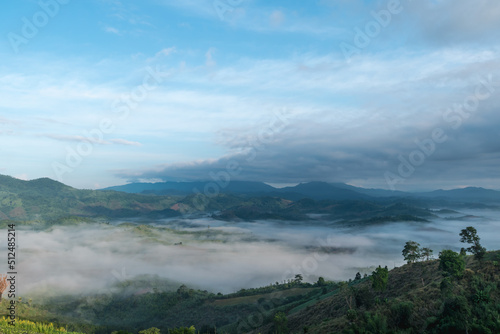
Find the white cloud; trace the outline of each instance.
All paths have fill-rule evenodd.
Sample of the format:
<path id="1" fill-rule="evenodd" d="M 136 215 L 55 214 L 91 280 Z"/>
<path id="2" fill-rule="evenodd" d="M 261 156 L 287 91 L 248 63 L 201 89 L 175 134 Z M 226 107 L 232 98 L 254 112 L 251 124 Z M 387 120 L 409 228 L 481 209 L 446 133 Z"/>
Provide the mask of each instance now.
<path id="1" fill-rule="evenodd" d="M 105 30 L 106 32 L 118 35 L 121 35 L 121 32 L 116 28 L 107 26 L 107 27 L 104 28 L 104 32 Z"/>
<path id="2" fill-rule="evenodd" d="M 138 142 L 130 141 L 123 139 L 119 139 L 120 138 L 116 139 L 112 139 L 109 141 L 115 144 L 123 145 L 128 146 L 142 146 L 142 144 Z"/>
<path id="3" fill-rule="evenodd" d="M 153 57 L 147 58 L 147 62 L 157 62 L 161 60 L 162 58 L 167 57 L 177 52 L 177 49 L 174 47 L 168 47 L 170 48 L 165 48 L 156 53 Z"/>
<path id="4" fill-rule="evenodd" d="M 411 143 L 415 135 L 424 136 L 441 117 L 440 110 L 465 97 L 479 76 L 491 73 L 500 78 L 499 48 L 489 45 L 482 48 L 453 47 L 416 51 L 397 49 L 375 53 L 366 52 L 349 63 L 337 55 L 333 44 L 331 53 L 301 52 L 281 58 L 241 56 L 236 60 L 224 49 L 217 48 L 217 63 L 214 58 L 215 48 L 184 49 L 179 47 L 169 47 L 132 57 L 102 59 L 96 62 L 73 59 L 21 58 L 13 66 L 0 69 L 0 107 L 5 117 L 0 119 L 3 124 L 14 116 L 22 121 L 16 125 L 16 141 L 5 144 L 12 153 L 23 143 L 23 147 L 29 147 L 40 141 L 40 121 L 45 122 L 43 132 L 52 134 L 44 143 L 47 147 L 46 155 L 64 154 L 64 146 L 53 145 L 52 138 L 61 142 L 84 141 L 83 131 L 93 130 L 105 116 L 115 120 L 116 132 L 106 135 L 101 143 L 139 146 L 139 142 L 120 138 L 144 138 L 149 144 L 143 146 L 145 159 L 141 161 L 143 170 L 166 162 L 179 164 L 200 159 L 220 160 L 226 155 L 234 154 L 234 144 L 220 133 L 224 132 L 233 137 L 241 128 L 246 135 L 259 126 L 269 113 L 291 105 L 298 121 L 295 136 L 284 136 L 288 143 L 279 143 L 263 156 L 274 164 L 286 156 L 279 149 L 317 164 L 317 168 L 307 168 L 310 173 L 323 170 L 336 175 L 343 175 L 337 168 L 349 169 L 350 164 L 361 161 L 360 174 L 374 166 L 378 168 L 401 149 L 391 141 L 390 137 Z M 173 65 L 168 70 L 172 75 L 151 91 L 125 119 L 117 119 L 111 103 L 142 85 L 146 66 L 174 56 L 190 54 L 181 66 Z M 125 159 L 123 154 L 116 162 L 109 161 L 108 169 L 113 169 L 137 162 Z M 346 165 L 328 169 L 320 159 L 348 161 Z M 286 18 L 278 29 L 291 29 L 293 23 L 288 12 L 282 12 Z M 113 145 L 104 145 L 97 154 L 111 155 Z M 326 153 L 322 156 L 311 156 L 315 151 L 310 147 L 322 147 Z M 259 21 L 268 28 L 269 11 Z M 25 158 L 11 164 L 29 166 Z M 255 165 L 255 170 L 265 170 L 262 165 Z M 339 146 L 325 145 L 328 140 Z M 246 139 L 240 136 L 236 139 L 241 142 Z M 360 150 L 363 145 L 371 150 Z M 337 29 L 333 24 L 327 29 Z M 277 171 L 275 175 L 287 175 Z M 206 65 L 213 66 L 208 72 Z"/>
<path id="5" fill-rule="evenodd" d="M 49 134 L 45 134 L 47 135 L 42 135 L 48 138 L 60 141 L 75 142 L 89 142 L 95 144 L 103 145 L 111 143 L 108 141 L 98 140 L 94 138 L 84 137 L 85 136 L 71 135 L 63 135 Z"/>

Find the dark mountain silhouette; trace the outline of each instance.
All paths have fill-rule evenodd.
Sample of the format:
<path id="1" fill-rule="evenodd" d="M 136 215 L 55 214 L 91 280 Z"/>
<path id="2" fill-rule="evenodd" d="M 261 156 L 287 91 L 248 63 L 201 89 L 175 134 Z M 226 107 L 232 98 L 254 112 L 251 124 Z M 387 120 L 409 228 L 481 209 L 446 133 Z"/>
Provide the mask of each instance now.
<path id="1" fill-rule="evenodd" d="M 296 186 L 292 187 L 279 188 L 277 192 L 283 194 L 290 193 L 295 194 L 299 194 L 301 198 L 310 198 L 316 200 L 354 200 L 369 199 L 371 196 L 366 195 L 354 190 L 342 188 L 333 185 L 325 182 L 311 182 L 307 183 L 302 183 Z"/>
<path id="2" fill-rule="evenodd" d="M 424 197 L 431 198 L 440 198 L 463 201 L 472 202 L 500 202 L 500 192 L 495 190 L 487 189 L 479 187 L 467 187 L 465 188 L 456 189 L 448 190 L 436 190 L 431 192 L 419 193 L 414 194 L 414 196 Z"/>
<path id="3" fill-rule="evenodd" d="M 214 187 L 223 193 L 247 194 L 248 193 L 265 193 L 274 191 L 275 188 L 262 182 L 238 181 L 234 180 L 227 183 L 227 185 L 221 182 L 217 183 L 214 181 L 177 182 L 142 183 L 133 183 L 125 185 L 106 188 L 102 190 L 112 190 L 133 193 L 139 193 L 161 195 L 187 195 L 200 192 L 201 193 L 205 193 L 205 189 L 208 189 L 208 192 L 213 192 Z"/>

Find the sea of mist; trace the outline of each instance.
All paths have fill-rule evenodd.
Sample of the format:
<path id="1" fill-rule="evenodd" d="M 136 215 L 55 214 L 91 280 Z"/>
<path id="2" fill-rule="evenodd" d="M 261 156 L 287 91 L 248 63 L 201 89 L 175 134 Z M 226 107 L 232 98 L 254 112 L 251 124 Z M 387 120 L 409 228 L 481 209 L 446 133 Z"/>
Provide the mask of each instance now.
<path id="1" fill-rule="evenodd" d="M 218 221 L 207 217 L 191 219 L 171 219 L 152 221 L 114 221 L 110 224 L 86 224 L 56 227 L 43 231 L 19 230 L 17 234 L 19 248 L 17 252 L 18 264 L 18 295 L 66 293 L 76 294 L 102 292 L 118 282 L 132 279 L 140 275 L 154 275 L 172 281 L 174 286 L 185 285 L 214 292 L 230 293 L 245 288 L 258 287 L 292 278 L 297 274 L 302 274 L 306 282 L 315 282 L 320 275 L 328 280 L 346 280 L 354 277 L 357 272 L 369 274 L 378 265 L 393 267 L 404 264 L 401 252 L 405 242 L 411 240 L 419 242 L 422 247 L 431 247 L 436 258 L 440 250 L 447 248 L 457 250 L 465 246 L 459 242 L 459 231 L 466 226 L 476 226 L 482 243 L 487 249 L 500 249 L 500 211 L 463 209 L 459 214 L 443 214 L 427 223 L 418 222 L 402 222 L 355 227 L 337 226 L 329 222 L 316 221 L 294 222 L 273 221 L 231 222 Z M 138 229 L 140 223 L 155 227 Z"/>

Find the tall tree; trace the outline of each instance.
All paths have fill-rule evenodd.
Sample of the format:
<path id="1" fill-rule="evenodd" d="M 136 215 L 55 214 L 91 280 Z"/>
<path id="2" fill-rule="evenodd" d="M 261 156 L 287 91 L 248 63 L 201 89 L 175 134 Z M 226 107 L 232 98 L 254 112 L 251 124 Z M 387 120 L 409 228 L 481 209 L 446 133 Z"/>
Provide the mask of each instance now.
<path id="1" fill-rule="evenodd" d="M 420 244 L 414 241 L 407 241 L 402 252 L 402 254 L 409 265 L 410 262 L 411 263 L 416 262 L 420 257 Z"/>
<path id="2" fill-rule="evenodd" d="M 425 247 L 423 248 L 422 248 L 420 252 L 421 258 L 422 258 L 428 261 L 432 258 L 433 252 L 433 250 L 429 248 Z"/>
<path id="3" fill-rule="evenodd" d="M 322 286 L 326 285 L 326 283 L 323 277 L 319 277 L 317 283 L 318 286 Z"/>
<path id="4" fill-rule="evenodd" d="M 486 249 L 480 243 L 480 239 L 475 228 L 471 226 L 461 230 L 460 235 L 461 237 L 460 242 L 471 244 L 471 246 L 465 249 L 474 255 L 476 259 L 481 260 L 486 253 Z"/>
<path id="5" fill-rule="evenodd" d="M 371 281 L 372 279 L 372 287 L 376 290 L 382 291 L 386 290 L 387 286 L 388 278 L 388 270 L 387 265 L 385 268 L 381 268 L 380 264 L 376 270 L 372 272 Z"/>

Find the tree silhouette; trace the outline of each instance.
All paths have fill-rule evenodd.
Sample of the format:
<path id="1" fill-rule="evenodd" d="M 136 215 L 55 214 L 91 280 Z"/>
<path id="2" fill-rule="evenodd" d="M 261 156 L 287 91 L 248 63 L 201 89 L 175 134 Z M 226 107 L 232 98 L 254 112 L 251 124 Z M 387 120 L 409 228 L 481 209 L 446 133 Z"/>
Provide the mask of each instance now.
<path id="1" fill-rule="evenodd" d="M 460 235 L 461 237 L 461 242 L 471 244 L 473 245 L 465 249 L 470 252 L 474 255 L 476 259 L 480 260 L 485 256 L 486 250 L 480 243 L 480 239 L 475 228 L 471 226 L 461 230 Z"/>
<path id="2" fill-rule="evenodd" d="M 421 258 L 422 258 L 428 261 L 432 258 L 433 252 L 433 250 L 429 248 L 425 247 L 421 249 Z"/>
<path id="3" fill-rule="evenodd" d="M 322 286 L 326 285 L 326 283 L 323 277 L 319 277 L 317 283 L 318 286 Z"/>
<path id="4" fill-rule="evenodd" d="M 303 280 L 303 276 L 300 274 L 296 274 L 294 279 L 294 283 L 299 284 L 301 284 Z"/>
<path id="5" fill-rule="evenodd" d="M 420 244 L 414 241 L 407 241 L 402 252 L 402 254 L 409 265 L 409 263 L 411 263 L 415 262 L 421 257 L 420 252 Z"/>
<path id="6" fill-rule="evenodd" d="M 371 281 L 372 279 L 372 286 L 374 290 L 385 291 L 387 287 L 388 277 L 388 270 L 387 265 L 385 268 L 381 268 L 380 264 L 376 270 L 372 272 Z"/>

